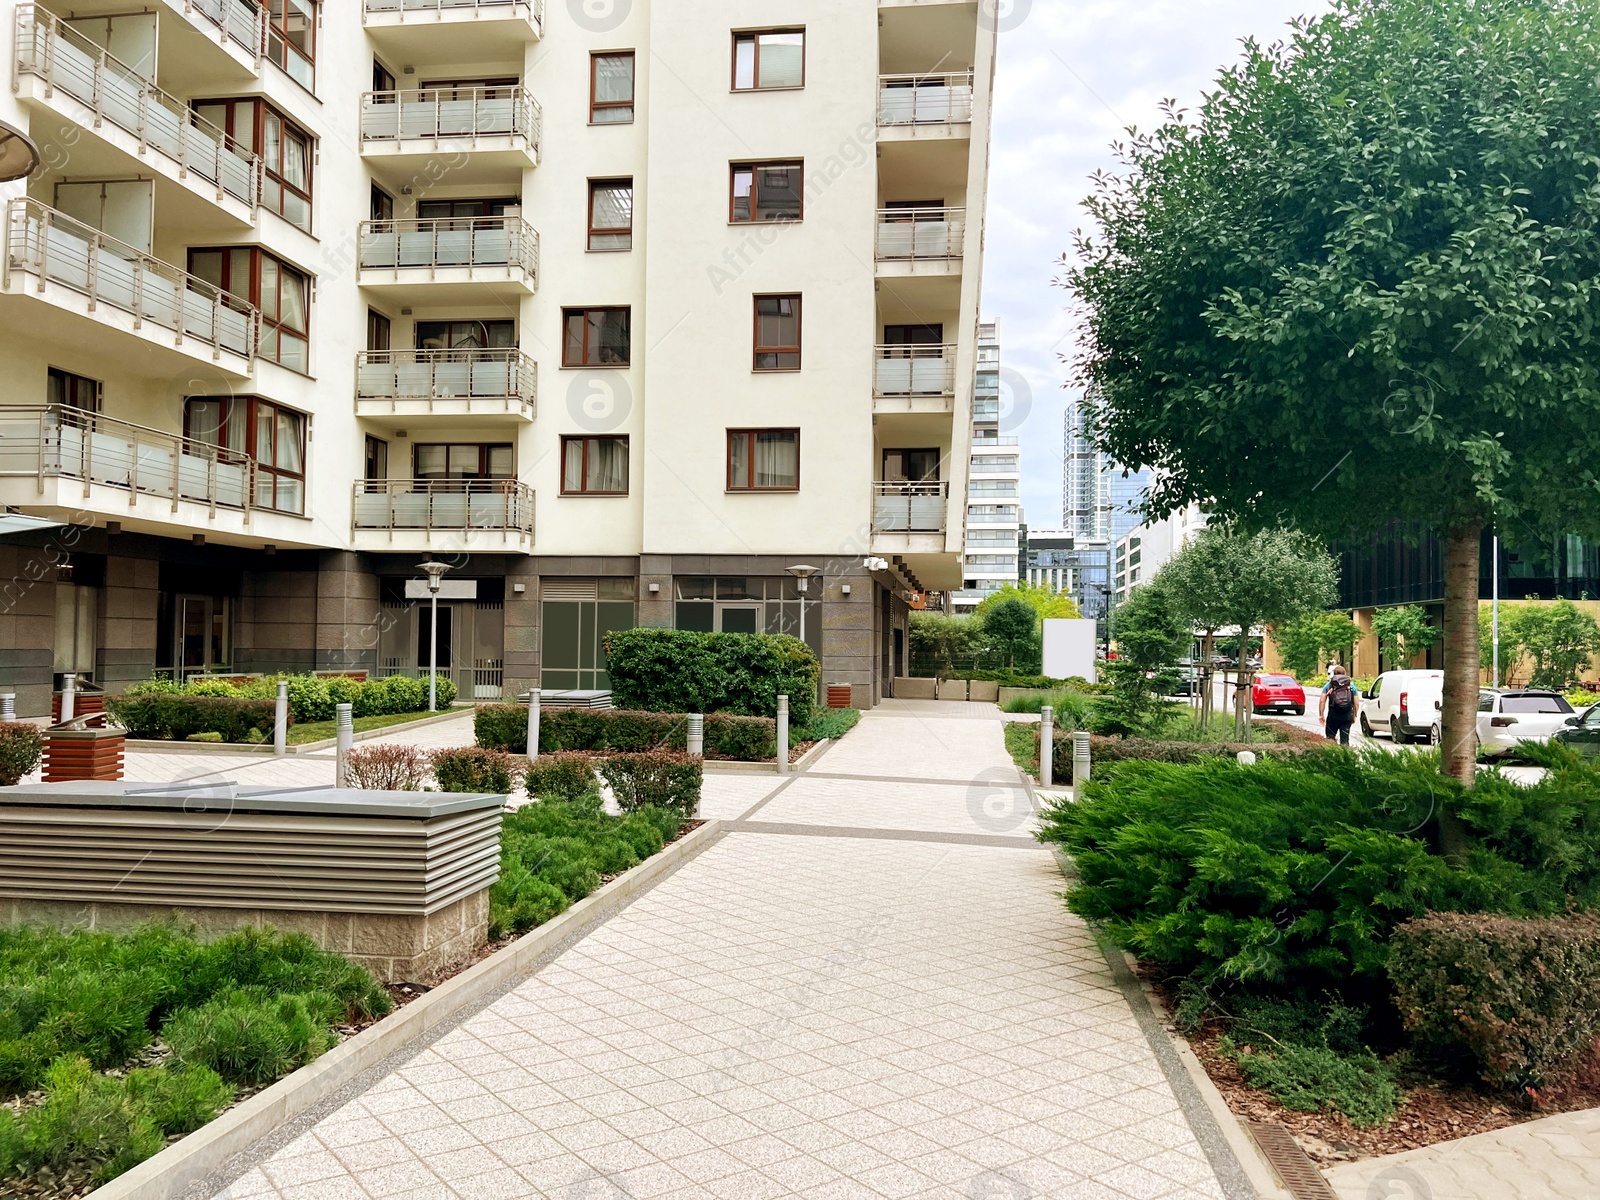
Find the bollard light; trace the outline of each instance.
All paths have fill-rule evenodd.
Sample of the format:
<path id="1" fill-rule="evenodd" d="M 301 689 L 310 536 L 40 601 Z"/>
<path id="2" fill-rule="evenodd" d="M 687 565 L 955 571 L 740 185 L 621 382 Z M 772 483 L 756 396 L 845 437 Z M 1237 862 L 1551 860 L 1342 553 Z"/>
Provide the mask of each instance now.
<path id="1" fill-rule="evenodd" d="M 280 756 L 286 755 L 287 746 L 287 730 L 289 710 L 288 697 L 288 681 L 280 680 L 277 684 L 275 710 L 274 733 L 274 754 Z"/>
<path id="2" fill-rule="evenodd" d="M 529 693 L 529 708 L 527 722 L 527 741 L 526 752 L 530 763 L 537 759 L 539 751 L 541 708 L 541 690 L 537 687 L 531 687 Z"/>
<path id="3" fill-rule="evenodd" d="M 689 714 L 686 738 L 686 752 L 690 755 L 699 756 L 703 755 L 703 740 L 704 718 L 702 714 Z"/>
<path id="4" fill-rule="evenodd" d="M 352 703 L 344 702 L 336 705 L 336 787 L 343 788 L 348 787 L 349 767 L 348 760 L 353 741 Z"/>
<path id="5" fill-rule="evenodd" d="M 72 719 L 75 714 L 76 673 L 68 672 L 63 674 L 63 682 L 60 705 L 60 713 L 59 720 L 63 723 Z"/>
<path id="6" fill-rule="evenodd" d="M 785 694 L 780 694 L 777 698 L 777 724 L 776 728 L 777 748 L 777 769 L 779 774 L 787 774 L 789 770 L 788 752 L 789 740 L 789 697 Z"/>
<path id="7" fill-rule="evenodd" d="M 1041 786 L 1050 787 L 1053 783 L 1054 714 L 1052 705 L 1042 705 L 1041 710 L 1040 759 L 1039 768 Z"/>
<path id="8" fill-rule="evenodd" d="M 1082 795 L 1079 789 L 1082 782 L 1086 782 L 1091 776 L 1092 771 L 1090 734 L 1086 731 L 1075 731 L 1073 735 L 1074 796 Z"/>
<path id="9" fill-rule="evenodd" d="M 15 693 L 0 693 L 0 721 L 12 721 L 16 720 L 15 707 Z"/>

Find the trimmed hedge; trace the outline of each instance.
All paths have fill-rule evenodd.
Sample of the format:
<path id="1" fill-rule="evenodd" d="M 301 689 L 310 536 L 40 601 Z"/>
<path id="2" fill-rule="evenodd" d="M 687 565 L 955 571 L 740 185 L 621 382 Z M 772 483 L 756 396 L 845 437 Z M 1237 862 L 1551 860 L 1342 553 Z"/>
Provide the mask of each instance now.
<path id="1" fill-rule="evenodd" d="M 558 752 L 550 754 L 542 754 L 528 766 L 525 776 L 525 787 L 529 797 L 536 800 L 562 802 L 593 794 L 598 795 L 598 781 L 592 761 L 585 754 L 574 752 Z"/>
<path id="2" fill-rule="evenodd" d="M 1531 918 L 1434 913 L 1398 926 L 1391 939 L 1388 970 L 1402 1019 L 1419 1040 L 1449 1055 L 1469 1054 L 1486 1083 L 1513 1088 L 1540 1088 L 1564 1080 L 1593 1053 L 1600 1029 L 1600 917 L 1592 914 Z"/>
<path id="3" fill-rule="evenodd" d="M 555 709 L 541 710 L 539 746 L 540 755 L 573 750 L 597 752 L 639 752 L 660 749 L 684 751 L 688 740 L 686 715 L 618 709 Z M 774 761 L 776 754 L 776 722 L 768 718 L 712 713 L 703 722 L 703 748 L 707 757 L 749 761 Z M 480 747 L 526 754 L 527 707 L 520 704 L 480 705 L 475 714 L 475 736 Z"/>
<path id="4" fill-rule="evenodd" d="M 504 751 L 473 746 L 435 750 L 429 757 L 434 777 L 441 791 L 459 793 L 485 793 L 508 794 L 513 790 L 518 762 L 512 755 Z"/>
<path id="5" fill-rule="evenodd" d="M 124 693 L 124 699 L 158 696 L 204 697 L 275 701 L 277 682 L 287 681 L 291 720 L 304 723 L 334 720 L 338 703 L 351 703 L 353 717 L 401 714 L 425 711 L 427 704 L 428 679 L 399 676 L 363 680 L 348 676 L 287 675 L 275 674 L 255 677 L 240 683 L 225 679 L 194 679 L 182 684 L 169 680 L 149 680 L 131 685 Z M 456 697 L 456 686 L 447 676 L 439 676 L 436 692 L 440 708 L 448 707 Z"/>
<path id="6" fill-rule="evenodd" d="M 817 658 L 805 643 L 789 635 L 712 633 L 646 628 L 610 631 L 606 636 L 607 665 L 615 701 L 623 708 L 662 712 L 720 712 L 776 718 L 778 694 L 788 694 L 792 723 L 803 726 L 814 712 L 821 671 Z"/>
<path id="7" fill-rule="evenodd" d="M 631 813 L 647 807 L 676 809 L 686 817 L 693 816 L 698 809 L 703 778 L 702 761 L 699 757 L 666 751 L 615 754 L 601 761 L 599 769 L 623 813 Z"/>
<path id="8" fill-rule="evenodd" d="M 1277 743 L 1233 743 L 1176 741 L 1118 737 L 1090 734 L 1091 762 L 1097 771 L 1101 766 L 1124 761 L 1144 761 L 1191 764 L 1210 759 L 1234 759 L 1239 751 L 1252 751 L 1259 759 L 1292 760 L 1319 745 L 1328 746 L 1326 739 Z M 1071 783 L 1073 771 L 1072 731 L 1059 729 L 1054 739 L 1053 764 L 1054 780 L 1042 783 Z M 1040 740 L 1040 727 L 1032 726 L 1036 765 Z"/>
<path id="9" fill-rule="evenodd" d="M 43 749 L 43 735 L 37 727 L 27 722 L 0 722 L 0 786 L 13 786 L 39 766 Z"/>
<path id="10" fill-rule="evenodd" d="M 270 736 L 275 724 L 275 701 L 222 696 L 146 693 L 106 698 L 106 709 L 111 718 L 132 737 L 162 740 L 185 740 L 198 733 L 218 733 L 228 742 L 244 742 L 253 730 Z"/>

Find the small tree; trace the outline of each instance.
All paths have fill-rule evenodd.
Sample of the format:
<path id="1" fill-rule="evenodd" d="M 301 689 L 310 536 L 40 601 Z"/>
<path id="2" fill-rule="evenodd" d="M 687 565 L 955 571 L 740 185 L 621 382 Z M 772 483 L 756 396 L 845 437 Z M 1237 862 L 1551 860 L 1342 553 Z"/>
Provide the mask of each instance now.
<path id="1" fill-rule="evenodd" d="M 1102 664 L 1102 671 L 1113 690 L 1097 704 L 1093 721 L 1097 732 L 1126 736 L 1146 736 L 1157 732 L 1171 720 L 1175 706 L 1165 698 L 1175 690 L 1177 678 L 1171 666 L 1187 647 L 1191 634 L 1180 608 L 1159 573 L 1151 583 L 1133 590 L 1128 598 L 1113 611 L 1111 630 L 1119 657 Z"/>
<path id="2" fill-rule="evenodd" d="M 982 641 L 983 631 L 981 623 L 969 617 L 955 617 L 936 612 L 912 611 L 909 621 L 908 645 L 914 669 L 931 667 L 936 675 L 955 674 L 958 660 L 963 671 L 968 668 Z"/>
<path id="3" fill-rule="evenodd" d="M 981 618 L 983 631 L 1005 656 L 1005 665 L 1009 668 L 1015 667 L 1018 650 L 1030 647 L 1036 635 L 1039 622 L 1035 608 L 1020 598 L 1008 598 L 990 608 Z"/>
<path id="4" fill-rule="evenodd" d="M 1527 603 L 1501 607 L 1501 661 L 1503 670 L 1525 658 L 1531 665 L 1530 686 L 1564 690 L 1576 684 L 1600 649 L 1600 625 L 1595 618 L 1565 598 L 1547 604 L 1530 599 Z"/>
<path id="5" fill-rule="evenodd" d="M 1284 669 L 1302 680 L 1317 675 L 1325 663 L 1334 659 L 1349 665 L 1353 655 L 1353 648 L 1361 636 L 1361 628 L 1343 612 L 1328 612 L 1306 615 L 1274 628 L 1273 635 Z"/>
<path id="6" fill-rule="evenodd" d="M 1023 601 L 1033 608 L 1039 620 L 1060 618 L 1077 620 L 1082 615 L 1076 603 L 1069 594 L 1046 585 L 1025 583 L 1005 585 L 989 595 L 976 607 L 974 615 L 984 617 L 997 606 L 1015 600 Z"/>
<path id="7" fill-rule="evenodd" d="M 1411 605 L 1377 610 L 1373 619 L 1373 631 L 1378 641 L 1380 652 L 1387 661 L 1390 669 L 1403 669 L 1410 666 L 1415 658 L 1438 640 L 1442 631 L 1428 622 L 1426 611 L 1419 606 Z"/>

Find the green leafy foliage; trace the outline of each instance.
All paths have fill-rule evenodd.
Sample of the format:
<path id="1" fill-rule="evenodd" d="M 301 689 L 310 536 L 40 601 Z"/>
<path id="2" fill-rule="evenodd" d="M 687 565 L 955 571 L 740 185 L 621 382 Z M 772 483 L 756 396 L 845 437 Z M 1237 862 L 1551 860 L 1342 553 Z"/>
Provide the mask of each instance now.
<path id="1" fill-rule="evenodd" d="M 1045 619 L 1078 619 L 1083 615 L 1069 593 L 1043 584 L 1005 584 L 987 596 L 976 607 L 973 614 L 987 627 L 989 614 L 999 607 L 1014 601 L 1025 603 L 1035 611 L 1036 623 Z"/>
<path id="2" fill-rule="evenodd" d="M 1430 623 L 1427 610 L 1416 604 L 1378 609 L 1373 618 L 1373 632 L 1378 642 L 1380 652 L 1392 670 L 1410 667 L 1414 659 L 1440 638 L 1442 630 Z"/>
<path id="3" fill-rule="evenodd" d="M 687 817 L 694 815 L 699 806 L 703 777 L 701 757 L 669 751 L 653 750 L 640 752 L 612 754 L 601 760 L 599 770 L 623 812 L 630 813 L 646 807 L 677 810 Z"/>
<path id="4" fill-rule="evenodd" d="M 1111 632 L 1117 647 L 1117 657 L 1101 664 L 1101 671 L 1113 689 L 1097 703 L 1087 718 L 1094 732 L 1122 736 L 1150 736 L 1172 720 L 1177 708 L 1165 698 L 1176 690 L 1177 678 L 1169 666 L 1182 654 L 1190 640 L 1190 632 L 1175 592 L 1158 577 L 1150 584 L 1134 590 L 1113 612 Z"/>
<path id="5" fill-rule="evenodd" d="M 415 747 L 403 743 L 375 742 L 369 745 L 353 747 L 347 754 L 348 787 L 369 790 L 414 791 L 421 789 L 428 773 L 428 758 Z"/>
<path id="6" fill-rule="evenodd" d="M 0 722 L 0 786 L 13 786 L 39 766 L 43 750 L 43 735 L 37 727 L 27 722 Z"/>
<path id="7" fill-rule="evenodd" d="M 130 737 L 166 740 L 185 740 L 198 733 L 220 733 L 222 741 L 241 742 L 254 730 L 268 735 L 275 725 L 275 702 L 270 700 L 208 695 L 141 694 L 136 696 L 108 697 L 105 704 L 111 719 L 124 728 Z"/>
<path id="8" fill-rule="evenodd" d="M 687 715 L 619 709 L 599 710 L 558 708 L 541 711 L 539 742 L 541 755 L 568 750 L 601 751 L 685 750 L 687 740 Z M 771 761 L 776 753 L 776 721 L 771 718 L 712 712 L 703 721 L 703 748 L 707 757 L 747 761 Z M 479 705 L 475 715 L 475 737 L 480 746 L 520 753 L 526 752 L 528 710 L 524 705 Z"/>
<path id="9" fill-rule="evenodd" d="M 980 617 L 985 634 L 1003 649 L 1005 666 L 1010 669 L 1015 666 L 1019 649 L 1026 651 L 1033 643 L 1040 622 L 1035 609 L 1023 599 L 1008 598 L 999 601 Z"/>
<path id="10" fill-rule="evenodd" d="M 1307 613 L 1275 627 L 1272 635 L 1278 649 L 1283 669 L 1303 681 L 1321 676 L 1328 661 L 1336 661 L 1348 665 L 1352 660 L 1354 647 L 1363 635 L 1360 627 L 1343 612 Z"/>
<path id="11" fill-rule="evenodd" d="M 436 784 L 444 792 L 509 794 L 515 785 L 517 762 L 515 757 L 504 751 L 474 746 L 439 749 L 428 756 Z"/>
<path id="12" fill-rule="evenodd" d="M 254 986 L 230 991 L 173 1017 L 162 1030 L 178 1064 L 204 1066 L 231 1083 L 266 1084 L 318 1057 L 338 1041 L 328 1026 L 342 1018 L 344 1005 L 330 993 L 276 994 L 264 987 Z"/>
<path id="13" fill-rule="evenodd" d="M 1341 1054 L 1325 1047 L 1291 1045 L 1268 1052 L 1233 1053 L 1243 1076 L 1250 1085 L 1270 1092 L 1285 1108 L 1298 1111 L 1339 1110 L 1357 1126 L 1370 1126 L 1388 1119 L 1398 1104 L 1400 1092 L 1388 1067 L 1372 1053 Z"/>
<path id="14" fill-rule="evenodd" d="M 781 634 L 706 633 L 650 628 L 609 631 L 605 639 L 608 669 L 615 701 L 621 708 L 674 713 L 728 713 L 776 718 L 778 694 L 788 694 L 791 720 L 800 725 L 809 720 L 815 708 L 821 668 L 813 651 L 799 639 Z"/>
<path id="15" fill-rule="evenodd" d="M 587 754 L 576 752 L 543 753 L 528 766 L 525 777 L 525 787 L 530 798 L 548 801 L 570 801 L 598 791 L 598 782 L 592 759 Z"/>
<path id="16" fill-rule="evenodd" d="M 1500 663 L 1508 682 L 1515 675 L 1534 687 L 1566 690 L 1578 682 L 1600 652 L 1600 625 L 1591 614 L 1565 598 L 1547 602 L 1530 599 L 1525 603 L 1502 604 L 1500 612 Z M 1493 625 L 1488 615 L 1488 605 L 1480 606 L 1481 658 L 1486 663 L 1492 658 Z"/>

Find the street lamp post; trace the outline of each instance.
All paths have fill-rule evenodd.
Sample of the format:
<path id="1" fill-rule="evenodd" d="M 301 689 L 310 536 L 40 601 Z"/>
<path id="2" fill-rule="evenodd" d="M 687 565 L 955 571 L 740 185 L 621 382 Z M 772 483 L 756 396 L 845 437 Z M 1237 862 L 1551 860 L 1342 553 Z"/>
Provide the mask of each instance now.
<path id="1" fill-rule="evenodd" d="M 807 564 L 798 564 L 786 568 L 787 572 L 796 577 L 797 581 L 797 589 L 800 594 L 800 602 L 799 635 L 801 642 L 805 642 L 805 604 L 808 591 L 809 579 L 820 572 L 820 568 Z"/>
<path id="2" fill-rule="evenodd" d="M 26 133 L 10 125 L 0 121 L 0 182 L 10 181 L 30 175 L 40 164 L 40 153 Z"/>
<path id="3" fill-rule="evenodd" d="M 431 606 L 430 653 L 430 666 L 428 696 L 428 711 L 436 712 L 437 678 L 437 636 L 438 630 L 437 615 L 438 595 L 443 574 L 451 568 L 447 564 L 432 560 L 419 564 L 419 569 L 426 573 Z"/>

